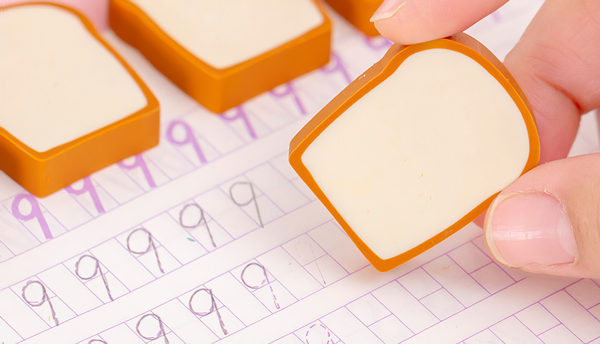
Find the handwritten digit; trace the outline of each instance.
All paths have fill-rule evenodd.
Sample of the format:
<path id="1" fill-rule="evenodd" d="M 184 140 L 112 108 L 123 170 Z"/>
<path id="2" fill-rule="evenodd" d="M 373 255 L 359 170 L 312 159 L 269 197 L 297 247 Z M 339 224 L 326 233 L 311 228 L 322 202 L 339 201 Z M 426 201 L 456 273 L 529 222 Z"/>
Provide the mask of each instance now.
<path id="1" fill-rule="evenodd" d="M 69 193 L 75 195 L 81 195 L 87 192 L 90 196 L 99 214 L 105 213 L 105 211 L 94 186 L 90 178 L 86 176 L 83 180 L 83 185 L 81 189 L 75 190 L 72 186 L 68 186 L 64 189 Z"/>
<path id="2" fill-rule="evenodd" d="M 31 306 L 36 307 L 42 306 L 46 302 L 48 302 L 51 312 L 52 317 L 54 320 L 56 326 L 58 326 L 59 322 L 52 304 L 49 298 L 45 287 L 42 283 L 38 281 L 34 281 L 30 280 L 26 284 L 22 289 L 22 296 L 26 303 L 27 303 Z M 42 296 L 41 300 L 37 301 L 33 301 L 29 300 L 26 296 L 26 291 L 28 287 L 35 284 L 38 285 L 42 288 Z"/>
<path id="3" fill-rule="evenodd" d="M 191 144 L 198 158 L 201 163 L 206 163 L 207 160 L 196 138 L 195 137 L 191 128 L 186 122 L 176 120 L 171 122 L 168 127 L 167 132 L 167 138 L 169 142 L 173 144 L 178 146 L 182 146 L 187 144 Z M 185 132 L 185 137 L 181 140 L 177 140 L 174 135 L 174 131 L 177 126 L 181 126 Z"/>
<path id="4" fill-rule="evenodd" d="M 161 337 L 161 336 L 165 338 L 164 339 L 165 344 L 169 344 L 169 342 L 164 329 L 164 324 L 162 320 L 158 315 L 151 313 L 143 316 L 139 319 L 136 325 L 136 330 L 139 335 L 143 338 L 150 341 L 155 340 Z M 147 317 L 151 317 L 158 321 L 159 327 L 159 331 L 155 337 L 149 337 L 142 334 L 139 327 L 140 327 L 141 322 Z"/>
<path id="5" fill-rule="evenodd" d="M 158 266 L 160 271 L 164 274 L 164 271 L 161 264 L 159 257 L 158 252 L 155 245 L 152 234 L 147 230 L 142 227 L 132 231 L 127 238 L 127 249 L 132 253 L 141 255 L 147 253 L 151 250 L 153 250 L 155 254 Z M 130 242 L 132 235 L 137 232 L 142 232 L 147 234 L 148 238 L 148 246 L 142 251 L 134 251 L 131 247 Z"/>
<path id="6" fill-rule="evenodd" d="M 258 263 L 254 262 L 251 262 L 253 263 L 249 263 L 242 271 L 241 276 L 242 283 L 249 288 L 256 290 L 260 289 L 266 283 L 269 287 L 273 297 L 275 307 L 280 310 L 280 306 L 278 302 L 271 284 L 270 283 L 266 269 L 264 266 Z M 248 284 L 245 279 L 245 274 L 247 270 L 247 269 L 252 266 L 256 266 L 262 269 L 263 275 L 264 275 L 264 279 L 259 285 L 255 286 Z"/>
<path id="7" fill-rule="evenodd" d="M 239 106 L 235 108 L 235 115 L 231 116 L 225 114 L 227 113 L 222 113 L 220 116 L 224 121 L 233 122 L 239 119 L 242 119 L 247 129 L 249 134 L 253 139 L 257 139 L 257 136 L 255 131 L 251 124 L 247 114 L 246 113 L 241 106 Z"/>
<path id="8" fill-rule="evenodd" d="M 128 165 L 123 161 L 117 163 L 120 167 L 128 170 L 132 170 L 138 167 L 141 168 L 142 171 L 150 187 L 152 188 L 156 187 L 156 185 L 145 161 L 142 156 L 140 154 L 136 155 L 135 154 L 135 159 L 133 163 L 134 164 Z"/>
<path id="9" fill-rule="evenodd" d="M 106 289 L 109 297 L 112 302 L 113 298 L 110 291 L 107 280 L 104 273 L 102 271 L 98 259 L 90 255 L 86 254 L 86 255 L 81 256 L 78 260 L 75 265 L 75 270 L 76 274 L 80 279 L 85 280 L 89 280 L 96 276 L 99 273 L 102 279 Z M 95 263 L 95 267 L 93 273 L 89 277 L 85 277 L 80 274 L 79 269 L 81 261 L 85 258 L 92 259 Z"/>
<path id="10" fill-rule="evenodd" d="M 179 220 L 180 224 L 183 228 L 190 229 L 195 228 L 199 226 L 204 222 L 212 244 L 216 249 L 216 245 L 211 232 L 207 222 L 205 218 L 203 209 L 199 205 L 192 203 L 193 204 L 188 204 L 184 206 L 179 215 Z M 198 220 L 196 223 L 188 224 L 184 224 L 184 216 L 187 209 L 198 209 L 200 215 Z"/>
<path id="11" fill-rule="evenodd" d="M 230 196 L 234 203 L 240 207 L 248 205 L 252 202 L 254 202 L 257 214 L 261 227 L 264 227 L 263 224 L 260 212 L 253 187 L 253 184 L 249 182 L 237 182 L 233 184 L 232 184 L 229 190 Z M 238 186 L 242 186 L 240 185 L 248 185 L 250 189 L 251 193 L 251 198 L 246 202 L 238 202 L 235 197 L 234 198 L 233 191 L 234 187 Z"/>
<path id="12" fill-rule="evenodd" d="M 14 216 L 19 220 L 28 221 L 35 218 L 37 219 L 39 224 L 46 239 L 53 239 L 51 232 L 38 203 L 36 198 L 30 194 L 19 194 L 13 200 L 11 209 Z M 29 214 L 22 214 L 20 211 L 19 206 L 22 200 L 27 200 L 31 206 L 31 210 Z"/>
<path id="13" fill-rule="evenodd" d="M 292 83 L 289 82 L 277 88 L 275 88 L 269 91 L 274 97 L 279 98 L 283 98 L 291 95 L 301 115 L 306 115 L 306 111 Z M 283 88 L 283 92 L 278 92 L 278 88 Z"/>
<path id="14" fill-rule="evenodd" d="M 225 325 L 221 317 L 220 313 L 218 309 L 214 295 L 211 289 L 202 288 L 195 291 L 191 296 L 188 303 L 190 311 L 195 315 L 199 317 L 203 317 L 208 315 L 212 313 L 212 312 L 216 312 L 217 316 L 219 320 L 220 326 L 225 336 L 229 332 L 226 330 Z M 202 291 L 209 295 L 211 299 L 211 308 L 206 312 L 199 312 L 194 309 L 193 304 L 193 299 L 198 293 Z"/>

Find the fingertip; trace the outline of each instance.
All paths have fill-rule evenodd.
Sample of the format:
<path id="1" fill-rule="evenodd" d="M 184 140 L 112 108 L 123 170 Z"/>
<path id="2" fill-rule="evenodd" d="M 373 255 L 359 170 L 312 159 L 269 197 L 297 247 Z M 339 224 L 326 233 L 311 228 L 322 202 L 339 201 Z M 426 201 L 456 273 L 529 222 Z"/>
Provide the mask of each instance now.
<path id="1" fill-rule="evenodd" d="M 388 39 L 399 44 L 413 44 L 449 36 L 463 31 L 507 2 L 509 0 L 491 0 L 487 1 L 471 0 L 457 0 L 453 1 L 439 0 L 385 0 L 371 19 L 381 34 Z"/>
<path id="2" fill-rule="evenodd" d="M 376 11 L 370 19 L 371 22 L 375 22 L 390 18 L 397 14 L 401 7 L 406 4 L 406 0 L 386 0 L 382 4 Z"/>

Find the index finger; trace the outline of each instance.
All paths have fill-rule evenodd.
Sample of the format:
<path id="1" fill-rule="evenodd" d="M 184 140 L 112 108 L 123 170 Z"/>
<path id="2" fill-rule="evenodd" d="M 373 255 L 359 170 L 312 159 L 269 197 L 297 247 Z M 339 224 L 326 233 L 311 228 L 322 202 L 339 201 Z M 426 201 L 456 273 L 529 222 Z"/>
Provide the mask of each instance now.
<path id="1" fill-rule="evenodd" d="M 413 44 L 449 36 L 465 30 L 509 1 L 507 0 L 385 0 L 373 16 L 371 20 L 382 35 L 391 41 L 401 44 Z"/>

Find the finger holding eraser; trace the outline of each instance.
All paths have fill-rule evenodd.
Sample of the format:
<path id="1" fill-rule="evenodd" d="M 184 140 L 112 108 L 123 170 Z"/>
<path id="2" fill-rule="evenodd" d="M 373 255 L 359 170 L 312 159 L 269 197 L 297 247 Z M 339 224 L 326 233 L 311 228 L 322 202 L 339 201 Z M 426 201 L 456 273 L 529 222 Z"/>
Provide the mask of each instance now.
<path id="1" fill-rule="evenodd" d="M 296 136 L 290 144 L 290 162 L 292 166 L 339 223 L 369 261 L 380 271 L 387 271 L 409 260 L 440 242 L 482 214 L 499 192 L 538 163 L 540 150 L 537 132 L 530 107 L 522 91 L 499 60 L 480 43 L 466 34 L 458 34 L 448 38 L 408 46 L 394 45 L 382 59 L 353 82 L 316 115 Z"/>

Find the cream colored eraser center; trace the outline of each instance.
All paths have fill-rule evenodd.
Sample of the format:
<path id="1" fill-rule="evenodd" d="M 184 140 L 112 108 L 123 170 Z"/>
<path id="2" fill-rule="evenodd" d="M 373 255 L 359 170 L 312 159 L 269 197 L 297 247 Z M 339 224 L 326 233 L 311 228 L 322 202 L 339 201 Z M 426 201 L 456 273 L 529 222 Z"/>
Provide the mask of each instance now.
<path id="1" fill-rule="evenodd" d="M 26 5 L 0 12 L 0 126 L 35 151 L 43 152 L 79 138 L 120 120 L 144 108 L 147 104 L 145 96 L 135 81 L 119 62 L 87 29 L 75 14 L 57 7 L 46 5 Z"/>
<path id="2" fill-rule="evenodd" d="M 314 179 L 335 208 L 355 232 L 376 255 L 383 259 L 392 258 L 413 248 L 433 237 L 456 222 L 489 197 L 507 186 L 521 175 L 529 155 L 529 143 L 528 132 L 519 109 L 501 84 L 477 62 L 459 52 L 443 49 L 432 49 L 416 53 L 408 57 L 393 74 L 356 102 L 319 135 L 301 157 Z"/>
<path id="3" fill-rule="evenodd" d="M 184 48 L 201 60 L 215 68 L 222 69 L 230 67 L 258 56 L 299 37 L 322 24 L 325 20 L 312 0 L 170 0 L 129 0 L 144 11 L 163 31 Z"/>

